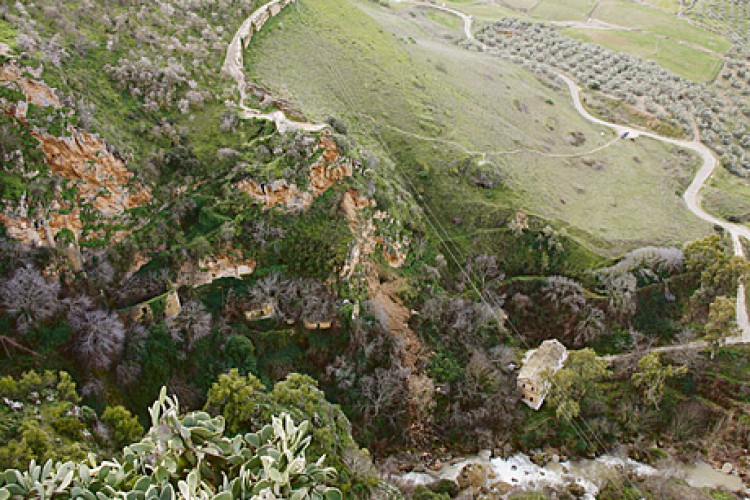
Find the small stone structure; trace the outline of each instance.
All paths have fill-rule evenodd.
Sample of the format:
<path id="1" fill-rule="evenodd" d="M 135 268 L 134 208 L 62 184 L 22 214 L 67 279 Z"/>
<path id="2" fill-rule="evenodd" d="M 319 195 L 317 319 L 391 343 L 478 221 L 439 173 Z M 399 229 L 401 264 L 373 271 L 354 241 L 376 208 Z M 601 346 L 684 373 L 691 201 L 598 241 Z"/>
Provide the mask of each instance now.
<path id="1" fill-rule="evenodd" d="M 155 318 L 151 305 L 157 301 L 164 300 L 164 319 L 172 318 L 180 314 L 182 307 L 179 295 L 176 289 L 171 290 L 142 302 L 134 306 L 119 310 L 120 317 L 129 321 L 138 322 L 148 321 L 162 318 Z"/>
<path id="2" fill-rule="evenodd" d="M 242 277 L 252 274 L 255 270 L 256 262 L 251 258 L 244 258 L 231 255 L 221 255 L 202 258 L 196 265 L 192 263 L 185 263 L 180 269 L 176 283 L 178 287 L 183 286 L 189 286 L 194 288 L 209 284 L 216 280 L 224 278 L 229 278 L 242 279 Z"/>
<path id="3" fill-rule="evenodd" d="M 268 303 L 261 304 L 244 312 L 245 318 L 249 321 L 253 321 L 270 318 L 274 316 L 276 311 L 275 306 L 273 302 L 266 302 Z"/>
<path id="4" fill-rule="evenodd" d="M 530 350 L 526 353 L 521 370 L 518 375 L 517 382 L 518 389 L 522 394 L 522 401 L 535 411 L 540 409 L 549 390 L 549 382 L 546 378 L 555 373 L 563 367 L 568 354 L 566 348 L 558 340 L 545 340 L 537 349 Z"/>
<path id="5" fill-rule="evenodd" d="M 332 321 L 322 321 L 318 322 L 304 321 L 303 324 L 305 329 L 312 330 L 326 330 L 332 328 Z"/>
<path id="6" fill-rule="evenodd" d="M 171 318 L 179 315 L 182 310 L 181 302 L 177 291 L 173 289 L 166 295 L 165 309 L 164 313 L 166 318 Z"/>

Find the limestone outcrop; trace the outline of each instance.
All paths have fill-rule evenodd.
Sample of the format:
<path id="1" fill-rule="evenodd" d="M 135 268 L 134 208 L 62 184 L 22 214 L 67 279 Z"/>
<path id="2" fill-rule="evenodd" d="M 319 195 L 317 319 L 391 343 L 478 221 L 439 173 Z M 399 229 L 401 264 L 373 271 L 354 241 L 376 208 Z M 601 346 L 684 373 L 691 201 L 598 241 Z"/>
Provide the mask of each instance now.
<path id="1" fill-rule="evenodd" d="M 0 67 L 0 82 L 14 82 L 18 84 L 26 99 L 26 102 L 41 107 L 48 107 L 61 108 L 62 104 L 55 91 L 40 81 L 24 76 L 26 74 L 33 75 L 33 70 L 29 68 L 22 68 L 14 64 L 9 64 Z"/>
<path id="2" fill-rule="evenodd" d="M 69 115 L 55 91 L 42 82 L 28 76 L 33 70 L 8 64 L 0 67 L 0 85 L 16 84 L 23 94 L 26 101 L 14 102 L 0 99 L 0 108 L 7 115 L 16 118 L 19 125 L 27 127 L 34 138 L 38 141 L 48 167 L 53 175 L 72 181 L 69 187 L 75 194 L 73 200 L 64 197 L 59 190 L 55 192 L 52 200 L 47 207 L 36 207 L 31 211 L 24 197 L 18 206 L 4 207 L 0 220 L 11 237 L 33 246 L 54 246 L 56 236 L 63 230 L 69 230 L 77 241 L 85 228 L 80 216 L 81 210 L 88 206 L 99 212 L 101 221 L 118 222 L 125 211 L 149 202 L 152 196 L 149 190 L 135 182 L 124 160 L 99 137 L 84 130 L 68 125 L 63 136 L 57 137 L 27 122 L 27 114 L 30 105 L 58 110 L 61 115 Z M 124 229 L 110 232 L 108 236 L 116 241 L 130 233 Z M 100 230 L 86 236 L 91 237 L 104 236 Z"/>
<path id="3" fill-rule="evenodd" d="M 182 266 L 179 272 L 176 285 L 179 287 L 184 286 L 197 287 L 205 285 L 222 278 L 234 278 L 239 279 L 244 276 L 252 274 L 255 270 L 256 264 L 255 260 L 248 258 L 241 258 L 229 255 L 222 255 L 214 257 L 208 257 L 199 261 L 197 265 L 188 263 Z"/>
<path id="4" fill-rule="evenodd" d="M 236 183 L 235 187 L 260 202 L 265 208 L 282 207 L 290 211 L 302 211 L 307 210 L 315 199 L 324 193 L 342 179 L 352 176 L 354 168 L 352 160 L 342 157 L 334 140 L 329 131 L 324 131 L 320 139 L 316 153 L 323 150 L 319 157 L 310 167 L 307 189 L 303 190 L 294 184 L 289 183 L 283 179 L 276 180 L 269 183 L 259 183 L 251 179 L 245 179 Z"/>
<path id="5" fill-rule="evenodd" d="M 411 240 L 401 232 L 399 223 L 382 210 L 375 210 L 377 203 L 372 199 L 361 195 L 358 190 L 352 189 L 344 193 L 341 206 L 355 239 L 354 243 L 351 247 L 347 261 L 340 273 L 342 277 L 349 278 L 353 276 L 357 268 L 368 256 L 373 254 L 377 248 L 381 248 L 383 256 L 390 267 L 397 268 L 402 267 L 408 256 L 408 246 Z"/>
<path id="6" fill-rule="evenodd" d="M 150 192 L 141 186 L 132 186 L 133 173 L 128 170 L 124 161 L 110 152 L 103 140 L 84 130 L 70 128 L 68 137 L 55 137 L 48 134 L 33 133 L 40 143 L 53 174 L 75 181 L 78 192 L 78 201 L 89 202 L 106 217 L 114 217 L 126 210 L 147 203 L 151 198 Z"/>

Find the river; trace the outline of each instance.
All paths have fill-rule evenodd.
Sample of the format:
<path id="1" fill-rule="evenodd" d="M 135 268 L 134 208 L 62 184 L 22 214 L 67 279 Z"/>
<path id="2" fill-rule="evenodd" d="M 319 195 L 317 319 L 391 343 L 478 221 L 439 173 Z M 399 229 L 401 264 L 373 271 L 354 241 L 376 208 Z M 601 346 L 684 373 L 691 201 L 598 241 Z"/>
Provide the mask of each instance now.
<path id="1" fill-rule="evenodd" d="M 525 489 L 540 489 L 548 487 L 558 490 L 574 489 L 583 493 L 582 499 L 594 500 L 600 489 L 611 475 L 612 470 L 626 471 L 640 477 L 658 476 L 682 479 L 690 486 L 698 488 L 721 488 L 734 492 L 750 495 L 750 491 L 738 476 L 720 471 L 701 461 L 691 464 L 667 463 L 662 466 L 652 466 L 627 458 L 623 458 L 613 455 L 605 455 L 592 459 L 558 462 L 553 461 L 543 466 L 536 465 L 526 454 L 517 454 L 507 458 L 489 458 L 485 452 L 485 456 L 472 456 L 442 467 L 438 471 L 424 472 L 412 472 L 392 477 L 399 483 L 411 486 L 428 485 L 443 479 L 456 481 L 462 469 L 468 464 L 482 464 L 487 468 L 488 474 L 484 486 L 490 488 L 494 487 L 501 490 L 511 487 L 519 487 Z"/>

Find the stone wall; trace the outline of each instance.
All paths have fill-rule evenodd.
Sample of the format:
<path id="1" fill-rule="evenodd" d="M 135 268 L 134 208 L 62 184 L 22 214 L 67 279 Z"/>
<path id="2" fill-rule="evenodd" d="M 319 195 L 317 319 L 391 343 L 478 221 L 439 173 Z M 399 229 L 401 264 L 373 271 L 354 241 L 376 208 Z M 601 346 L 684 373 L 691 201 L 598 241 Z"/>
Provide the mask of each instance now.
<path id="1" fill-rule="evenodd" d="M 246 49 L 252 39 L 254 33 L 260 31 L 267 21 L 281 13 L 283 9 L 295 0 L 272 0 L 257 10 L 246 20 L 247 26 L 243 25 L 241 39 L 243 45 Z"/>

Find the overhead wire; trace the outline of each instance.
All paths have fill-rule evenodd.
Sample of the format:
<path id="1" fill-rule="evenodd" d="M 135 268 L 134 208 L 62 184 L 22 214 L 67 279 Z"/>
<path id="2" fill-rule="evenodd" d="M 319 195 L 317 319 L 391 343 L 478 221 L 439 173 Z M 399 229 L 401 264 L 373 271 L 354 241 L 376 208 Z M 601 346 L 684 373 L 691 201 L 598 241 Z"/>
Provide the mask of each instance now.
<path id="1" fill-rule="evenodd" d="M 486 297 L 484 292 L 476 285 L 476 277 L 461 262 L 460 255 L 468 264 L 468 254 L 462 251 L 459 246 L 453 243 L 448 232 L 423 196 L 397 161 L 387 142 L 375 128 L 369 128 L 360 121 L 360 126 L 367 135 L 376 138 L 393 163 L 394 167 L 399 170 L 400 176 L 408 186 L 408 191 L 422 209 L 424 220 L 448 254 L 450 258 L 482 303 L 492 314 L 500 329 L 507 323 L 519 341 L 527 351 L 531 347 L 515 325 L 507 315 L 502 315 L 498 312 L 501 308 L 496 299 Z M 350 110 L 362 109 L 360 100 L 351 94 L 345 84 L 346 80 L 339 70 L 331 61 L 335 60 L 321 42 L 316 48 L 323 51 L 327 57 L 323 58 L 328 72 L 334 77 L 334 81 L 340 82 L 339 89 L 342 95 L 342 100 L 347 99 Z M 582 424 L 586 426 L 592 438 L 587 437 L 576 422 L 574 416 L 565 409 L 563 415 L 578 437 L 593 449 L 599 448 L 606 451 L 606 447 L 596 433 L 584 419 L 579 417 Z M 302 23 L 308 26 L 324 41 L 324 37 L 316 24 L 306 22 L 298 2 L 297 9 Z M 613 475 L 616 485 L 623 498 L 627 497 L 625 493 L 625 484 L 618 475 Z M 631 486 L 643 497 L 640 491 L 630 478 L 625 476 Z M 554 379 L 550 379 L 550 383 L 557 389 L 559 388 Z"/>

